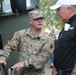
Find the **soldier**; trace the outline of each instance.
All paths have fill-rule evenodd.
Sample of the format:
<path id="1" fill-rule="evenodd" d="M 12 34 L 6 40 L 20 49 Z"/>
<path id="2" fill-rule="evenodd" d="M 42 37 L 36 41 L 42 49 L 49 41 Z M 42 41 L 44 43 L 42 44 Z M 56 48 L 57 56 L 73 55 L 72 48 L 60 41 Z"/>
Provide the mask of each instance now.
<path id="1" fill-rule="evenodd" d="M 40 10 L 32 10 L 34 11 L 30 11 L 29 14 L 29 22 L 31 26 L 31 28 L 20 30 L 14 33 L 13 37 L 12 37 L 4 47 L 1 55 L 0 56 L 0 63 L 4 65 L 6 65 L 6 60 L 7 60 L 9 56 L 13 51 L 16 47 L 17 46 L 19 47 L 19 51 L 18 49 L 19 55 L 18 62 L 10 68 L 14 69 L 13 70 L 13 73 L 15 70 L 15 74 L 13 75 L 44 75 L 44 67 L 46 63 L 47 63 L 49 59 L 51 54 L 52 54 L 54 47 L 54 43 L 52 37 L 51 38 L 50 34 L 45 33 L 42 28 L 43 26 L 44 21 L 43 20 L 44 17 L 42 11 Z"/>

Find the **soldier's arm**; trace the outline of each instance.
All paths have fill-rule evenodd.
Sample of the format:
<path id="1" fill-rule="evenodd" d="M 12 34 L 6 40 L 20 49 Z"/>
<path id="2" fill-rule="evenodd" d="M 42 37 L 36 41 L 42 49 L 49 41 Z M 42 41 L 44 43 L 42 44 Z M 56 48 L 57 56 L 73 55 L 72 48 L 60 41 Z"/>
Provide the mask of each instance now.
<path id="1" fill-rule="evenodd" d="M 0 64 L 2 60 L 5 60 L 5 62 L 11 53 L 16 47 L 19 43 L 18 39 L 19 40 L 17 31 L 16 34 L 15 32 L 12 38 L 11 38 L 3 48 L 3 49 L 0 53 Z"/>
<path id="2" fill-rule="evenodd" d="M 44 45 L 40 53 L 41 54 L 36 55 L 32 55 L 29 60 L 29 64 L 31 64 L 37 69 L 42 68 L 48 61 L 49 60 L 52 53 L 54 49 L 54 42 L 52 38 L 50 37 Z"/>

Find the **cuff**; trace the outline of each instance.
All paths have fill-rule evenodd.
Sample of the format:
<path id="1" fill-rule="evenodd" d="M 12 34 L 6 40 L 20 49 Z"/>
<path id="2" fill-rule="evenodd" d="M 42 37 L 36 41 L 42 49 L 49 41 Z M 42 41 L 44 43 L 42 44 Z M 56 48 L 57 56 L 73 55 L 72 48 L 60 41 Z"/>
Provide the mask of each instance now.
<path id="1" fill-rule="evenodd" d="M 24 66 L 27 67 L 29 67 L 29 63 L 26 59 L 24 62 Z"/>
<path id="2" fill-rule="evenodd" d="M 5 60 L 6 62 L 6 57 L 0 56 L 0 60 Z"/>

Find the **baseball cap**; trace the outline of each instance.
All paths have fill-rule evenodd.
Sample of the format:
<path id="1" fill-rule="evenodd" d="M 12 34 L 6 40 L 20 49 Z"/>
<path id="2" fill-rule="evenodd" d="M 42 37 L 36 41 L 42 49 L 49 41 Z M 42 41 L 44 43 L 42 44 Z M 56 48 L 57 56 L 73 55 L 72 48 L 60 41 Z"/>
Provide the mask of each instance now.
<path id="1" fill-rule="evenodd" d="M 55 5 L 51 6 L 50 9 L 52 10 L 57 9 L 62 6 L 65 5 L 76 5 L 76 0 L 58 0 Z"/>
<path id="2" fill-rule="evenodd" d="M 34 19 L 42 17 L 44 18 L 44 16 L 41 10 L 33 10 L 29 12 L 29 18 Z"/>

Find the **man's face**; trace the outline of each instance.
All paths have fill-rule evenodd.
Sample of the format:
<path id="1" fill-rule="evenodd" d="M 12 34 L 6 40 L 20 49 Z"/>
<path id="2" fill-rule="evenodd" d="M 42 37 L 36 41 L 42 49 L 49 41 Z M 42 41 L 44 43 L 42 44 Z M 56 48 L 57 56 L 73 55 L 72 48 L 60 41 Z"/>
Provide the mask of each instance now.
<path id="1" fill-rule="evenodd" d="M 43 25 L 43 18 L 41 17 L 42 18 L 30 19 L 30 23 L 32 27 L 38 29 L 42 29 Z"/>
<path id="2" fill-rule="evenodd" d="M 57 9 L 57 13 L 60 17 L 63 22 L 67 22 L 69 19 L 69 15 L 68 8 L 62 7 L 61 7 Z"/>

